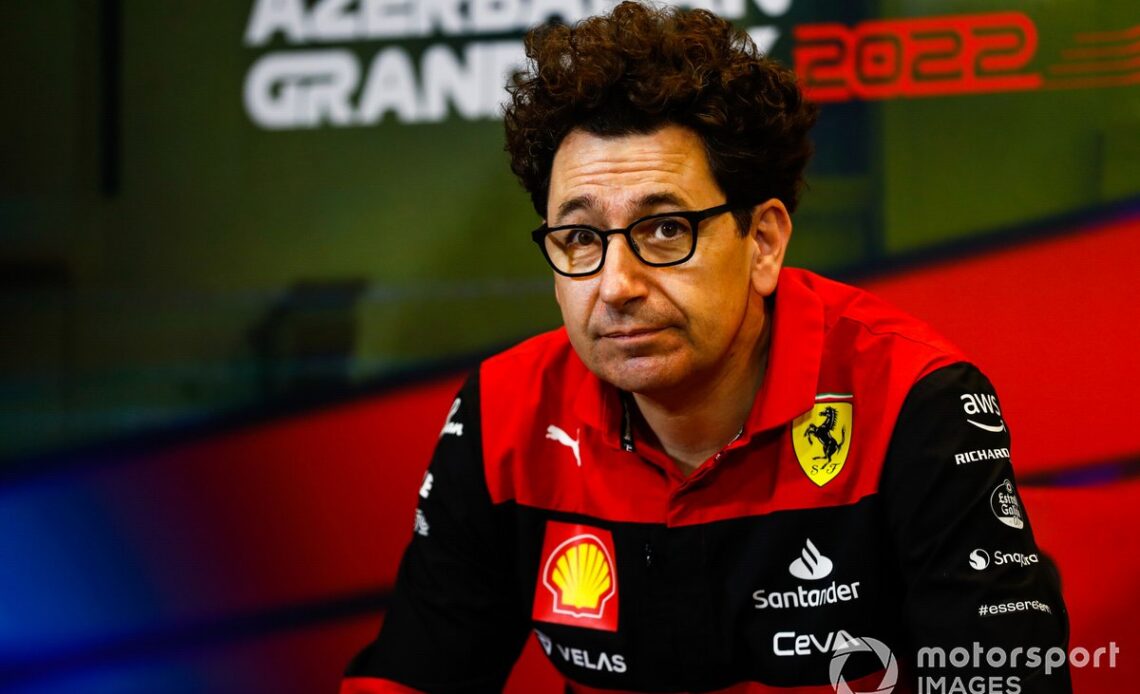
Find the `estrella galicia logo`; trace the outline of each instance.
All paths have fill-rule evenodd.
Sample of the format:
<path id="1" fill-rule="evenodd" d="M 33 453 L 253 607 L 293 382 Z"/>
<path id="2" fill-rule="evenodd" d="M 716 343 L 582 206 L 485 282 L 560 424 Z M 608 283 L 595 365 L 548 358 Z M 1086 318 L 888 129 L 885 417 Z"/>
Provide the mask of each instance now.
<path id="1" fill-rule="evenodd" d="M 795 420 L 792 427 L 793 448 L 800 466 L 816 486 L 823 486 L 836 477 L 842 469 L 848 456 L 853 418 L 852 394 L 825 393 L 817 395 L 815 407 Z"/>
<path id="2" fill-rule="evenodd" d="M 994 489 L 991 495 L 991 509 L 997 519 L 1006 525 L 1020 530 L 1024 528 L 1024 520 L 1020 500 L 1010 479 L 1005 479 Z"/>

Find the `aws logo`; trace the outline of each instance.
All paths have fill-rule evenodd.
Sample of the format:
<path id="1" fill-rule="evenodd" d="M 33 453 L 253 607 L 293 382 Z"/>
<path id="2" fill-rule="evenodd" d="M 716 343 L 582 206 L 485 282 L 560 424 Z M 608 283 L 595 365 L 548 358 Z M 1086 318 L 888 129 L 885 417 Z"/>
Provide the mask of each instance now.
<path id="1" fill-rule="evenodd" d="M 985 393 L 978 394 L 968 393 L 960 396 L 963 406 L 963 411 L 968 416 L 966 421 L 973 426 L 988 432 L 999 433 L 1006 429 L 996 395 Z M 977 420 L 988 419 L 990 423 Z M 978 415 L 990 415 L 984 418 Z"/>
<path id="2" fill-rule="evenodd" d="M 615 632 L 618 625 L 618 588 L 613 539 L 609 531 L 589 526 L 548 521 L 542 554 L 543 560 L 536 588 L 532 616 L 533 620 Z"/>

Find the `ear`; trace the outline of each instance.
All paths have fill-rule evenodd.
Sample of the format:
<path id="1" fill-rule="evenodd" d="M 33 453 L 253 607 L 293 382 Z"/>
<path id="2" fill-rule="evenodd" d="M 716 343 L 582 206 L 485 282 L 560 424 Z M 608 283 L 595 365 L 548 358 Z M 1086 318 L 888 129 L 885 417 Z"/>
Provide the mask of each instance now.
<path id="1" fill-rule="evenodd" d="M 775 290 L 778 277 L 785 255 L 792 231 L 792 221 L 787 209 L 780 200 L 773 198 L 754 208 L 749 240 L 755 245 L 751 273 L 751 280 L 754 290 L 764 297 L 770 296 Z"/>

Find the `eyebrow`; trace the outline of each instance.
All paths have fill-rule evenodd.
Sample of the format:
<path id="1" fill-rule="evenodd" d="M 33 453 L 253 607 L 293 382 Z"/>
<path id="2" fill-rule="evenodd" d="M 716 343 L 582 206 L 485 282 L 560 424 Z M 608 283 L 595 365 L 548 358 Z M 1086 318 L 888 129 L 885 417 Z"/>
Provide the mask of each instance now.
<path id="1" fill-rule="evenodd" d="M 635 210 L 644 210 L 648 208 L 666 205 L 684 209 L 687 205 L 677 195 L 668 192 L 650 193 L 635 201 L 629 208 Z M 593 209 L 599 207 L 598 199 L 593 195 L 587 194 L 572 198 L 560 204 L 555 217 L 555 222 L 559 223 L 567 216 L 578 211 Z"/>
<path id="2" fill-rule="evenodd" d="M 586 195 L 578 196 L 565 201 L 559 205 L 554 221 L 558 223 L 571 213 L 583 210 L 587 210 L 598 206 L 596 197 L 592 195 Z"/>

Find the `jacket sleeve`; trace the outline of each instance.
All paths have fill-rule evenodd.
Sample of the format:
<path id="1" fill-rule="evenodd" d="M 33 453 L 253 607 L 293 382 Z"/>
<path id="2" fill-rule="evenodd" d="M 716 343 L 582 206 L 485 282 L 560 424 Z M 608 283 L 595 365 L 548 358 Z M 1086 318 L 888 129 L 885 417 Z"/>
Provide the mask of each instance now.
<path id="1" fill-rule="evenodd" d="M 882 489 L 888 523 L 905 587 L 904 614 L 908 643 L 905 659 L 917 677 L 947 678 L 946 688 L 955 679 L 1002 677 L 1001 691 L 1072 692 L 1067 661 L 1068 620 L 1055 567 L 1036 545 L 1029 519 L 1019 497 L 1010 457 L 1010 436 L 992 385 L 972 364 L 960 363 L 934 371 L 914 384 L 899 413 L 883 472 Z M 921 691 L 931 690 L 931 679 Z"/>
<path id="2" fill-rule="evenodd" d="M 340 694 L 372 694 L 415 691 L 444 692 L 500 691 L 528 636 L 527 612 L 520 607 L 510 544 L 511 533 L 505 509 L 492 505 L 483 470 L 478 373 L 465 383 L 452 406 L 420 489 L 412 537 L 401 562 L 392 599 L 378 638 L 349 662 Z"/>

